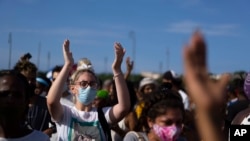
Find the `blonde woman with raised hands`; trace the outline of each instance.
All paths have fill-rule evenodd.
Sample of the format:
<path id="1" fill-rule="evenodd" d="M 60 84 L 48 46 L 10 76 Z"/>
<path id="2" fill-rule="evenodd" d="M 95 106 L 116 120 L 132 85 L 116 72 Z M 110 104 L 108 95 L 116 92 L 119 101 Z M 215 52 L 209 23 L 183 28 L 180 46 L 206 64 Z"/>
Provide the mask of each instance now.
<path id="1" fill-rule="evenodd" d="M 68 107 L 60 104 L 60 100 L 62 92 L 62 88 L 64 84 L 67 80 L 67 77 L 74 63 L 72 52 L 70 50 L 70 44 L 69 40 L 65 40 L 63 46 L 63 53 L 65 62 L 63 67 L 59 75 L 51 87 L 47 98 L 47 102 L 50 113 L 57 126 L 58 138 L 59 141 L 74 140 L 93 140 L 104 141 L 109 140 L 103 130 L 110 130 L 108 129 L 103 129 L 98 118 L 98 114 L 97 109 L 92 107 L 92 103 L 95 99 L 98 86 L 97 78 L 94 72 L 88 69 L 82 69 L 77 71 L 72 74 L 70 86 L 71 93 L 75 96 L 76 100 L 74 107 Z M 122 73 L 121 66 L 125 52 L 125 50 L 120 43 L 115 43 L 114 48 L 115 58 L 112 67 L 115 83 L 117 89 L 118 103 L 112 107 L 104 107 L 102 110 L 104 114 L 106 120 L 108 124 L 113 124 L 118 122 L 128 113 L 130 104 L 128 90 Z"/>

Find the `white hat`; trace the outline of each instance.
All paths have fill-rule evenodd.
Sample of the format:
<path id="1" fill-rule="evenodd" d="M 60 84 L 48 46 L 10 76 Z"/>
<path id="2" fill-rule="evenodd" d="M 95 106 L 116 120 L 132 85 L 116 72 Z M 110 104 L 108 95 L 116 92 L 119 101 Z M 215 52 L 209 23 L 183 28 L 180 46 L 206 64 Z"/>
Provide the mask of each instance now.
<path id="1" fill-rule="evenodd" d="M 143 78 L 140 82 L 139 87 L 139 91 L 146 85 L 150 84 L 154 84 L 156 87 L 157 84 L 155 80 L 151 78 Z"/>

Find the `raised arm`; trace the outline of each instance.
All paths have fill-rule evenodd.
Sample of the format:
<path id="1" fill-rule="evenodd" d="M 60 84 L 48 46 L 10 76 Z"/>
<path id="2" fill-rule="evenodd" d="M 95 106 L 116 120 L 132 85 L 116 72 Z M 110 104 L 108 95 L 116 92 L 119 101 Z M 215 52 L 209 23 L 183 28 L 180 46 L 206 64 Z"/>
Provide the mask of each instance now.
<path id="1" fill-rule="evenodd" d="M 63 52 L 65 63 L 57 78 L 53 83 L 48 93 L 47 100 L 47 102 L 48 108 L 52 118 L 56 121 L 58 121 L 62 118 L 63 114 L 63 110 L 62 106 L 60 102 L 60 98 L 62 97 L 63 89 L 62 89 L 66 81 L 67 81 L 68 75 L 71 69 L 74 62 L 72 55 L 72 54 L 70 51 L 69 44 L 70 44 L 69 40 L 65 40 L 63 46 Z"/>
<path id="2" fill-rule="evenodd" d="M 114 45 L 115 57 L 112 67 L 114 78 L 117 94 L 118 104 L 114 105 L 112 109 L 110 111 L 110 119 L 112 123 L 115 123 L 119 121 L 128 113 L 130 106 L 130 101 L 128 89 L 125 81 L 124 76 L 121 69 L 121 66 L 125 52 L 125 50 L 120 43 L 115 43 Z"/>
<path id="3" fill-rule="evenodd" d="M 130 57 L 127 57 L 126 60 L 126 71 L 124 75 L 126 81 L 127 79 L 128 81 L 129 76 L 130 76 L 133 69 L 134 63 L 134 62 L 130 60 Z"/>
<path id="4" fill-rule="evenodd" d="M 206 56 L 207 54 L 206 49 L 206 45 L 202 35 L 198 30 L 193 35 L 191 39 L 189 44 L 184 48 L 184 60 L 183 58 L 184 64 L 184 78 L 188 93 L 189 93 L 196 106 L 196 111 L 197 117 L 196 121 L 201 139 L 204 141 L 222 141 L 224 140 L 222 132 L 220 128 L 216 124 L 213 120 L 212 116 L 216 116 L 219 106 L 220 108 L 224 99 L 223 92 L 229 79 L 229 75 L 223 75 L 218 82 L 212 81 L 209 77 L 208 73 Z M 216 113 L 213 115 L 210 113 Z"/>

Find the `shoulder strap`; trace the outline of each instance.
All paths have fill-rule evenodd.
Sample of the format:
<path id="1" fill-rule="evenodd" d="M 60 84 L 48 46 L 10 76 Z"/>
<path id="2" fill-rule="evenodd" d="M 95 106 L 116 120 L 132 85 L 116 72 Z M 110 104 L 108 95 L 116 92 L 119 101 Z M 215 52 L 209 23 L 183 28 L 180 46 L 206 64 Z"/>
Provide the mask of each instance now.
<path id="1" fill-rule="evenodd" d="M 102 108 L 98 107 L 97 110 L 98 114 L 98 118 L 102 127 L 104 133 L 106 138 L 106 141 L 112 141 L 111 135 L 111 131 L 104 115 Z"/>
<path id="2" fill-rule="evenodd" d="M 138 132 L 134 131 L 129 131 L 134 134 L 135 134 L 138 139 L 138 141 L 146 141 L 144 137 Z"/>

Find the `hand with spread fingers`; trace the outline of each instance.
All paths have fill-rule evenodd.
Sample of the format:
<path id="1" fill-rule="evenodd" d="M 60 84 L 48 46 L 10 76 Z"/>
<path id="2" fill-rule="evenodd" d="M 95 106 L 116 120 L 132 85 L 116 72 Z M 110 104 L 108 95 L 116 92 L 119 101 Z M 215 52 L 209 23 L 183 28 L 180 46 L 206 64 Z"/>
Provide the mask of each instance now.
<path id="1" fill-rule="evenodd" d="M 200 31 L 196 31 L 192 36 L 189 44 L 184 47 L 183 57 L 184 65 L 184 78 L 188 93 L 195 104 L 197 117 L 196 121 L 200 135 L 203 140 L 212 141 L 219 141 L 224 140 L 216 124 L 213 120 L 213 115 L 210 114 L 213 112 L 218 115 L 218 110 L 219 106 L 222 106 L 225 99 L 224 95 L 224 91 L 229 80 L 229 75 L 225 74 L 221 76 L 221 77 L 217 82 L 211 79 L 208 73 L 207 60 L 206 61 L 207 53 L 206 44 L 203 36 Z M 215 110 L 217 107 L 217 111 Z"/>

